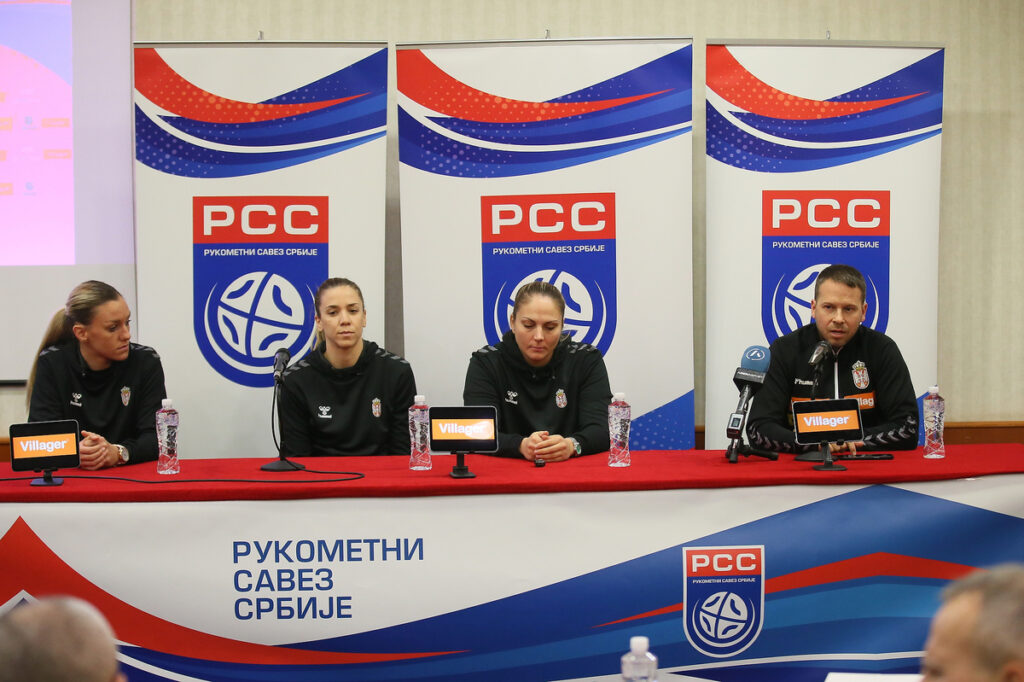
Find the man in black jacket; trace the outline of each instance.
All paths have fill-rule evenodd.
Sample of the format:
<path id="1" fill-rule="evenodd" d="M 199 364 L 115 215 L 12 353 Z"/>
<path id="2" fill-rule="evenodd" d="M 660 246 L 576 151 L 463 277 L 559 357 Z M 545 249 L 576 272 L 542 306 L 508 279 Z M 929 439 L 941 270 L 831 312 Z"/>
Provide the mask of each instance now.
<path id="1" fill-rule="evenodd" d="M 746 430 L 753 445 L 770 450 L 795 452 L 818 447 L 797 445 L 792 423 L 791 403 L 812 398 L 857 398 L 860 404 L 864 433 L 863 442 L 830 446 L 834 451 L 864 449 L 914 449 L 918 439 L 918 409 L 909 372 L 896 343 L 884 334 L 861 326 L 867 312 L 866 284 L 862 274 L 851 266 L 837 264 L 825 268 L 817 278 L 812 306 L 813 322 L 775 341 L 771 347 L 771 362 L 764 384 L 755 397 Z M 809 361 L 816 348 L 823 340 L 828 344 L 818 385 L 814 385 L 814 368 Z"/>

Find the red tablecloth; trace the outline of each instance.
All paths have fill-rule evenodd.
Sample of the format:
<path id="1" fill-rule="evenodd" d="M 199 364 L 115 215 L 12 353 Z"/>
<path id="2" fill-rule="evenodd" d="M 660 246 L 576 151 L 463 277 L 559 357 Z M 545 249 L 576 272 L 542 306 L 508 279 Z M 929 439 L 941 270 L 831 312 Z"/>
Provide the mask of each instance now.
<path id="1" fill-rule="evenodd" d="M 265 459 L 182 459 L 180 475 L 159 476 L 153 462 L 98 472 L 67 470 L 55 473 L 65 484 L 55 487 L 32 487 L 28 481 L 36 476 L 12 472 L 8 463 L 0 465 L 0 502 L 156 502 L 210 500 L 304 499 L 330 497 L 410 497 L 414 496 L 613 491 L 734 487 L 795 484 L 850 485 L 935 480 L 1024 472 L 1024 444 L 948 446 L 945 460 L 924 460 L 921 451 L 897 452 L 893 461 L 846 461 L 847 472 L 814 471 L 810 463 L 795 462 L 792 455 L 782 455 L 778 461 L 741 458 L 737 464 L 729 464 L 722 451 L 633 451 L 631 468 L 608 468 L 606 455 L 596 455 L 538 468 L 527 462 L 472 454 L 465 459 L 476 478 L 457 480 L 448 476 L 455 458 L 449 455 L 435 456 L 432 471 L 409 471 L 406 456 L 302 458 L 304 464 L 319 471 L 346 471 L 364 474 L 353 480 L 337 480 L 345 476 L 298 472 L 270 473 L 259 470 Z"/>

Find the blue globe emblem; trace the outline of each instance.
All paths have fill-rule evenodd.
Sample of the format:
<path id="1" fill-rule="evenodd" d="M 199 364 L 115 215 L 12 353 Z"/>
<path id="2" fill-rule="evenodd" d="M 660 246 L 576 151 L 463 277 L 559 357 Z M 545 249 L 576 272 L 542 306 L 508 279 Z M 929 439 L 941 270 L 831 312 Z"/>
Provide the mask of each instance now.
<path id="1" fill-rule="evenodd" d="M 780 337 L 811 322 L 811 304 L 814 297 L 814 283 L 819 273 L 830 264 L 820 263 L 806 268 L 792 278 L 781 277 L 772 296 L 771 321 L 776 337 Z"/>
<path id="2" fill-rule="evenodd" d="M 536 281 L 548 282 L 559 289 L 565 299 L 566 309 L 563 329 L 570 334 L 575 341 L 589 343 L 597 347 L 605 334 L 608 309 L 608 304 L 599 284 L 595 281 L 593 292 L 577 277 L 565 270 L 543 269 L 529 274 L 513 287 L 499 293 L 494 305 L 494 328 L 499 338 L 508 328 L 508 321 L 513 311 L 515 294 L 523 285 Z"/>
<path id="3" fill-rule="evenodd" d="M 292 283 L 280 275 L 261 271 L 248 273 L 237 278 L 218 291 L 219 287 L 215 287 L 207 303 L 205 332 L 211 347 L 222 360 L 235 369 L 250 373 L 265 374 L 271 372 L 274 352 L 282 346 L 293 350 L 300 341 L 312 338 L 312 329 L 304 298 Z"/>
<path id="4" fill-rule="evenodd" d="M 718 647 L 728 647 L 742 640 L 755 626 L 754 609 L 735 593 L 724 591 L 720 591 L 705 598 L 693 613 L 696 633 L 706 644 Z"/>

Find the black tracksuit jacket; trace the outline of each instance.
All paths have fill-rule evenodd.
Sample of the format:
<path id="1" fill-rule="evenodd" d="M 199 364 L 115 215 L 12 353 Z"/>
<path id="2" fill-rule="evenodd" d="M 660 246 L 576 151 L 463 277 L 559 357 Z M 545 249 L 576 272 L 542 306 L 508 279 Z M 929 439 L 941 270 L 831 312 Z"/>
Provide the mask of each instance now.
<path id="1" fill-rule="evenodd" d="M 583 455 L 606 451 L 609 447 L 607 410 L 611 397 L 607 371 L 600 351 L 592 345 L 575 342 L 564 336 L 557 346 L 549 363 L 543 367 L 533 367 L 524 360 L 512 332 L 507 332 L 500 343 L 479 349 L 471 357 L 465 381 L 463 400 L 465 405 L 493 405 L 498 411 L 498 455 L 508 457 L 522 457 L 519 447 L 523 438 L 539 430 L 577 439 Z"/>
<path id="2" fill-rule="evenodd" d="M 279 407 L 282 446 L 285 456 L 410 454 L 408 410 L 413 403 L 416 390 L 412 368 L 406 360 L 383 349 L 373 342 L 364 340 L 363 350 L 356 364 L 349 368 L 336 369 L 326 360 L 321 347 L 284 371 Z"/>
<path id="3" fill-rule="evenodd" d="M 864 449 L 914 449 L 918 441 L 918 409 L 910 374 L 896 343 L 884 334 L 862 326 L 840 351 L 826 354 L 816 398 L 857 398 L 860 403 L 864 434 Z M 793 431 L 791 405 L 793 401 L 810 399 L 814 370 L 808 360 L 821 339 L 814 322 L 776 340 L 771 346 L 771 360 L 764 384 L 754 397 L 746 432 L 753 445 L 770 450 L 797 452 L 818 447 L 797 445 Z"/>
<path id="4" fill-rule="evenodd" d="M 80 428 L 103 436 L 109 443 L 123 445 L 129 453 L 129 463 L 152 461 L 157 458 L 158 450 L 155 422 L 155 415 L 166 395 L 162 365 L 158 354 L 150 347 L 132 343 L 127 360 L 113 362 L 109 368 L 99 371 L 90 370 L 80 353 L 77 339 L 66 343 L 48 347 L 40 353 L 30 403 L 29 422 L 69 419 L 77 420 Z"/>

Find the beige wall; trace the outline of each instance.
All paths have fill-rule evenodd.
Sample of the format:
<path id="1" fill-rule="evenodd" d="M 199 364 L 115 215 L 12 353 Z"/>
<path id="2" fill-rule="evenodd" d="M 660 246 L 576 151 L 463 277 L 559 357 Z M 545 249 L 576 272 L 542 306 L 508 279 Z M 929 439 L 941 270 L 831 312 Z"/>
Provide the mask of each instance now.
<path id="1" fill-rule="evenodd" d="M 928 43 L 946 46 L 940 247 L 939 378 L 952 421 L 1024 420 L 1024 365 L 1017 352 L 1024 348 L 1024 219 L 1024 0 L 135 0 L 135 39 L 142 41 L 254 41 L 262 30 L 265 40 L 300 41 L 384 40 L 395 42 L 633 36 L 692 36 L 694 40 L 694 184 L 693 191 L 695 348 L 697 423 L 703 423 L 705 285 L 703 47 L 707 38 L 846 40 Z M 402 351 L 400 243 L 396 138 L 389 135 L 387 215 L 388 348 Z M 21 389 L 0 389 L 0 426 L 23 417 Z M 725 415 L 711 415 L 713 425 Z"/>

